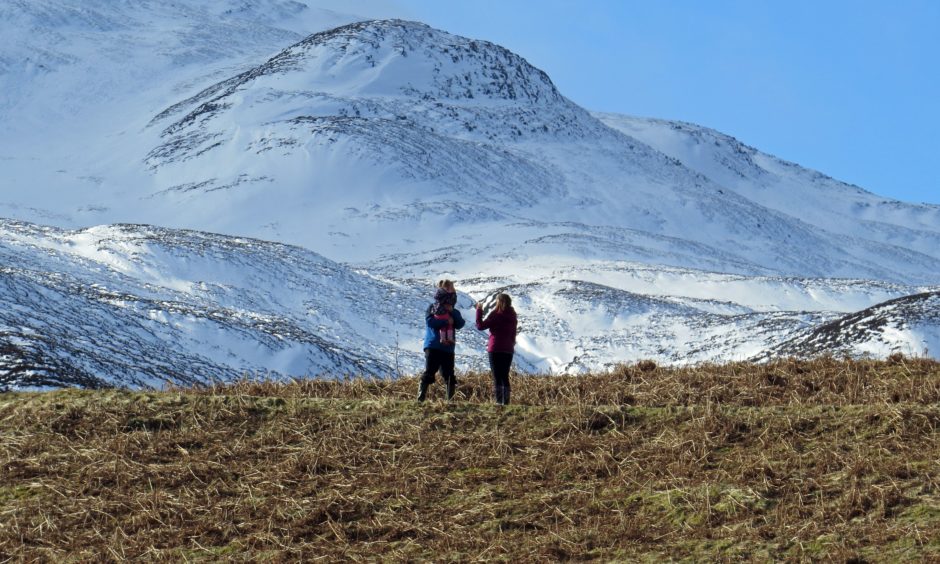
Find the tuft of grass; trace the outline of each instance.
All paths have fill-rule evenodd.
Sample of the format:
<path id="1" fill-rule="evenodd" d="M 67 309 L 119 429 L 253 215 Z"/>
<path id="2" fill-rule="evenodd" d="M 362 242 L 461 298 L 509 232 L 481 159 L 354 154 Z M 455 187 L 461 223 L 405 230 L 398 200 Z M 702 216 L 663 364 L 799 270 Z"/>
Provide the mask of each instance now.
<path id="1" fill-rule="evenodd" d="M 785 560 L 924 561 L 940 557 L 940 364 L 920 359 L 895 358 L 888 361 L 784 361 L 768 365 L 734 364 L 672 369 L 649 363 L 619 366 L 608 373 L 575 377 L 513 376 L 512 406 L 493 405 L 488 374 L 461 374 L 457 402 L 442 402 L 439 383 L 430 402 L 416 404 L 417 378 L 394 380 L 343 379 L 339 381 L 243 382 L 210 388 L 141 392 L 114 390 L 0 394 L 0 555 L 17 560 L 157 559 L 190 561 L 314 559 L 345 560 Z"/>

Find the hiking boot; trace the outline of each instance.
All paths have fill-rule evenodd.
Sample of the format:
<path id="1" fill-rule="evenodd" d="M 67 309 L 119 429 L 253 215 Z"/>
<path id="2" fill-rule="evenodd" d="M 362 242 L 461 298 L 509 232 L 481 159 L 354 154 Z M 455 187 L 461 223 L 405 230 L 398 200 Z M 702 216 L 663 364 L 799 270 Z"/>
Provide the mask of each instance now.
<path id="1" fill-rule="evenodd" d="M 418 402 L 425 402 L 426 398 L 428 387 L 427 383 L 422 380 L 419 384 L 419 389 L 417 399 Z"/>
<path id="2" fill-rule="evenodd" d="M 455 394 L 456 388 L 456 379 L 452 379 L 446 383 L 446 394 L 447 400 L 452 400 Z"/>

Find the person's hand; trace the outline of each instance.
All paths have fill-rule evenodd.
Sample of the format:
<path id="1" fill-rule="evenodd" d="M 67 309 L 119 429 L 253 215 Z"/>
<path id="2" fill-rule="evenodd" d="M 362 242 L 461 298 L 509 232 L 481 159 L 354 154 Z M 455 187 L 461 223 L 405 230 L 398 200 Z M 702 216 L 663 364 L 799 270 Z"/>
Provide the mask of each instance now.
<path id="1" fill-rule="evenodd" d="M 453 318 L 451 317 L 447 319 L 449 327 L 450 326 L 453 326 L 454 322 Z"/>
<path id="2" fill-rule="evenodd" d="M 479 301 L 478 301 L 474 303 L 474 305 L 475 309 L 479 310 L 482 309 L 483 306 L 481 302 Z"/>

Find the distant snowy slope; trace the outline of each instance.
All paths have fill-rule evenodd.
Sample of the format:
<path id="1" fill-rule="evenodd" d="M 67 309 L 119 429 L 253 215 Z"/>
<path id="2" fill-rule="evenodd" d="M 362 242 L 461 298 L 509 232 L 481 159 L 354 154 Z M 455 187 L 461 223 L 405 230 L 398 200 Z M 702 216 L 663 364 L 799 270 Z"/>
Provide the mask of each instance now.
<path id="1" fill-rule="evenodd" d="M 883 357 L 896 353 L 912 356 L 936 356 L 940 348 L 940 292 L 934 291 L 900 297 L 833 320 L 820 326 L 811 328 L 772 348 L 760 356 L 765 359 L 778 355 L 803 356 L 814 356 L 824 354 Z"/>
<path id="2" fill-rule="evenodd" d="M 0 5 L 0 146 L 0 215 L 76 227 L 102 223 L 102 214 L 121 201 L 124 187 L 147 182 L 137 151 L 149 141 L 137 137 L 151 116 L 170 100 L 237 72 L 313 32 L 362 19 L 293 0 L 183 0 L 174 2 L 106 0 L 4 0 Z M 106 219 L 110 222 L 130 220 L 119 212 Z"/>
<path id="3" fill-rule="evenodd" d="M 720 132 L 693 124 L 666 120 L 597 113 L 596 117 L 610 126 L 647 144 L 679 161 L 685 166 L 753 201 L 837 234 L 851 236 L 867 233 L 869 239 L 892 245 L 901 243 L 908 248 L 934 255 L 940 246 L 940 206 L 929 204 L 910 204 L 884 198 L 861 189 L 764 153 Z"/>
<path id="4" fill-rule="evenodd" d="M 114 103 L 121 104 L 152 89 L 165 96 L 192 80 L 272 52 L 319 29 L 327 29 L 357 18 L 311 7 L 293 0 L 208 0 L 197 2 L 125 2 L 117 0 L 76 1 L 72 0 L 7 0 L 0 5 L 3 32 L 0 36 L 0 84 L 5 89 L 0 108 L 6 117 L 0 126 L 25 126 L 32 120 L 68 120 L 82 117 L 85 111 L 102 110 Z"/>
<path id="5" fill-rule="evenodd" d="M 0 327 L 0 388 L 75 385 L 89 387 L 121 385 L 150 387 L 232 380 L 243 377 L 272 378 L 369 374 L 382 377 L 417 373 L 422 367 L 423 314 L 433 290 L 429 280 L 392 280 L 379 273 L 358 272 L 298 247 L 245 238 L 139 225 L 117 225 L 70 231 L 3 219 L 0 225 Z M 533 265 L 495 265 L 489 277 L 458 279 L 459 307 L 470 324 L 459 334 L 458 367 L 485 369 L 485 334 L 472 328 L 474 298 L 491 305 L 496 292 L 509 291 L 521 315 L 515 367 L 519 370 L 574 373 L 602 369 L 628 360 L 649 359 L 670 364 L 749 359 L 777 350 L 777 354 L 817 354 L 830 350 L 812 336 L 858 305 L 917 292 L 917 288 L 862 281 L 755 278 L 633 264 Z M 938 325 L 930 302 L 913 309 L 891 308 L 893 331 L 878 335 L 878 348 L 859 340 L 839 340 L 837 351 L 855 355 L 910 349 L 913 338 L 932 339 Z M 794 347 L 791 342 L 812 342 L 814 349 Z M 866 312 L 849 316 L 868 319 Z"/>
<path id="6" fill-rule="evenodd" d="M 430 300 L 431 288 L 410 287 L 364 276 L 304 249 L 255 240 L 126 224 L 71 232 L 14 221 L 0 221 L 0 299 L 5 305 L 0 311 L 0 385 L 160 386 L 166 383 L 204 383 L 241 377 L 336 376 L 347 374 L 391 375 L 414 372 L 424 359 L 420 352 L 424 309 Z M 467 330 L 461 334 L 465 351 L 483 347 L 483 335 Z"/>

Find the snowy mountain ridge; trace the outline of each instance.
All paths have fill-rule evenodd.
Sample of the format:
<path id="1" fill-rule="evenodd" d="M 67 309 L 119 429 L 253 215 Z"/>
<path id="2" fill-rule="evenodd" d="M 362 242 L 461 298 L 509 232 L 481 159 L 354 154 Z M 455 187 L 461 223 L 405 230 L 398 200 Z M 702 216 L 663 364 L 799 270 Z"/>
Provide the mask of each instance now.
<path id="1" fill-rule="evenodd" d="M 618 130 L 635 137 L 664 153 L 681 161 L 684 165 L 761 204 L 804 219 L 813 225 L 826 226 L 827 216 L 822 213 L 834 211 L 867 229 L 871 229 L 909 241 L 926 251 L 936 248 L 940 211 L 940 204 L 909 204 L 876 197 L 864 190 L 759 151 L 725 134 L 693 124 L 611 114 L 594 114 L 603 122 Z M 845 223 L 830 223 L 829 229 L 844 229 Z"/>
<path id="2" fill-rule="evenodd" d="M 0 223 L 0 299 L 11 305 L 0 312 L 0 389 L 77 385 L 86 387 L 187 385 L 239 379 L 361 374 L 383 377 L 418 372 L 423 364 L 421 316 L 434 289 L 424 281 L 395 281 L 351 269 L 302 248 L 252 239 L 137 225 L 117 225 L 73 231 L 3 219 Z M 472 301 L 479 298 L 489 305 L 497 291 L 510 291 L 521 314 L 516 369 L 531 371 L 579 372 L 612 366 L 618 358 L 651 358 L 679 365 L 715 359 L 743 360 L 769 350 L 796 351 L 794 343 L 815 342 L 812 335 L 840 319 L 834 311 L 784 310 L 781 306 L 818 304 L 852 295 L 861 302 L 918 289 L 856 281 L 763 279 L 625 264 L 603 276 L 633 280 L 634 288 L 663 286 L 669 276 L 674 290 L 683 278 L 741 297 L 742 303 L 704 298 L 649 295 L 585 280 L 556 277 L 509 285 L 503 280 L 464 280 L 458 306 L 470 324 L 458 334 L 460 368 L 485 369 L 485 334 L 472 328 Z M 921 316 L 894 316 L 877 352 L 921 353 L 936 347 L 934 302 L 917 309 Z M 747 288 L 752 297 L 791 294 L 788 304 L 747 303 Z M 841 352 L 852 353 L 855 340 L 837 339 Z M 870 350 L 877 331 L 867 330 L 862 344 Z M 937 299 L 940 288 L 911 297 Z"/>
<path id="3" fill-rule="evenodd" d="M 761 356 L 766 359 L 775 356 L 814 356 L 822 354 L 845 355 L 849 356 L 861 354 L 883 357 L 898 353 L 914 356 L 936 355 L 937 348 L 940 344 L 940 292 L 932 291 L 897 298 L 839 318 L 804 331 L 792 338 L 773 347 Z"/>
<path id="4" fill-rule="evenodd" d="M 418 369 L 422 315 L 433 282 L 446 276 L 457 280 L 463 306 L 507 288 L 517 301 L 523 321 L 516 364 L 524 370 L 581 372 L 641 358 L 674 363 L 755 358 L 828 322 L 892 299 L 936 290 L 940 279 L 940 207 L 891 201 L 763 153 L 719 132 L 691 124 L 588 112 L 562 96 L 545 73 L 500 46 L 401 20 L 366 20 L 318 10 L 302 2 L 213 0 L 209 5 L 102 2 L 71 26 L 75 5 L 64 0 L 6 4 L 3 22 L 32 22 L 31 45 L 82 47 L 13 89 L 16 110 L 0 118 L 0 129 L 29 133 L 0 144 L 0 215 L 17 219 L 3 222 L 5 266 L 4 274 L 11 303 L 21 304 L 0 325 L 8 358 L 7 375 L 39 358 L 88 382 L 154 385 L 162 380 L 147 363 L 160 362 L 170 381 L 188 381 L 179 366 L 193 365 L 190 379 L 233 378 L 247 371 L 285 376 L 356 371 L 384 375 Z M 101 68 L 105 84 L 122 85 L 99 105 L 85 100 L 62 122 L 34 120 L 47 108 L 64 108 L 88 68 Z M 31 309 L 55 315 L 31 296 L 45 294 L 66 309 L 96 311 L 96 322 L 86 327 L 22 313 Z M 23 56 L 19 46 L 4 39 L 2 84 L 16 85 L 26 71 L 8 62 Z M 93 343 L 96 330 L 125 336 L 147 354 L 133 355 Z M 360 337 L 362 287 L 381 318 L 374 333 Z M 482 366 L 482 335 L 468 331 L 461 358 L 465 366 Z M 904 346 L 908 354 L 939 350 L 896 331 L 878 351 Z M 63 353 L 37 337 L 41 327 L 55 327 L 56 342 L 78 343 Z M 97 41 L 126 50 L 130 63 L 114 62 L 99 51 Z M 152 53 L 155 37 L 175 29 L 165 52 Z M 321 323 L 315 312 L 327 312 L 338 328 Z M 849 338 L 839 351 L 862 354 Z"/>
<path id="5" fill-rule="evenodd" d="M 311 252 L 274 243 L 144 226 L 118 225 L 71 232 L 19 222 L 2 221 L 0 252 L 5 266 L 0 273 L 0 293 L 5 303 L 16 304 L 0 313 L 4 356 L 0 361 L 0 384 L 109 386 L 117 384 L 158 387 L 167 383 L 187 384 L 229 380 L 249 375 L 264 377 L 347 373 L 389 375 L 398 370 L 414 370 L 419 363 L 417 351 L 392 350 L 382 336 L 398 334 L 399 308 L 420 311 L 426 303 L 412 289 L 367 278 Z M 346 309 L 363 286 L 382 298 L 352 317 Z"/>
<path id="6" fill-rule="evenodd" d="M 935 245 L 940 235 L 926 217 L 926 228 L 901 227 L 900 221 L 860 223 L 858 213 L 849 210 L 833 223 L 833 214 L 808 218 L 789 200 L 760 202 L 742 189 L 729 190 L 704 172 L 686 167 L 682 160 L 611 128 L 557 94 L 544 74 L 493 45 L 466 40 L 408 21 L 361 22 L 312 36 L 246 73 L 204 91 L 195 108 L 163 129 L 161 143 L 148 154 L 147 162 L 157 179 L 188 192 L 215 192 L 236 187 L 248 197 L 271 195 L 271 178 L 288 201 L 311 196 L 326 204 L 351 210 L 364 200 L 384 199 L 382 208 L 414 207 L 444 195 L 455 205 L 487 207 L 487 199 L 524 220 L 586 226 L 571 237 L 596 237 L 607 226 L 621 229 L 615 240 L 601 239 L 598 246 L 622 247 L 623 236 L 708 245 L 711 256 L 728 256 L 727 263 L 747 264 L 737 272 L 858 276 L 928 283 L 940 267 Z M 277 237 L 304 245 L 330 238 L 327 233 L 307 236 L 306 219 L 292 222 L 289 213 L 272 211 L 282 229 Z M 252 168 L 256 174 L 225 179 L 204 177 L 203 169 L 219 170 L 237 161 L 236 171 Z M 882 205 L 875 196 L 856 189 L 850 192 L 855 207 Z M 331 185 L 347 182 L 351 201 L 335 201 Z M 296 179 L 270 169 L 295 168 Z M 905 248 L 894 244 L 901 237 L 914 244 Z M 538 205 L 548 197 L 552 204 L 547 210 Z M 785 176 L 788 189 L 796 182 Z M 374 191 L 383 184 L 382 198 Z"/>

